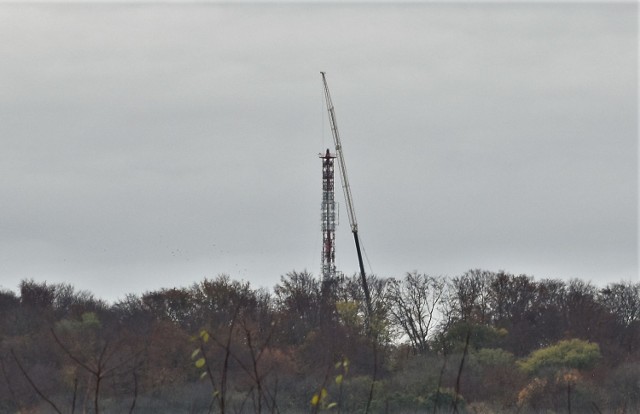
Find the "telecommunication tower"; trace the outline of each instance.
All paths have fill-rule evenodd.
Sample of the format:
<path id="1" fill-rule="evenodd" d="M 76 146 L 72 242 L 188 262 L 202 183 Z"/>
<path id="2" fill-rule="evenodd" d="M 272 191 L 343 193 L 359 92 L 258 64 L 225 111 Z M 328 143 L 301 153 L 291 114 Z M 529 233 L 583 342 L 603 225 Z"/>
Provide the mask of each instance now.
<path id="1" fill-rule="evenodd" d="M 335 256 L 335 232 L 338 219 L 337 210 L 334 193 L 334 160 L 337 156 L 330 153 L 328 148 L 325 154 L 319 154 L 322 161 L 322 183 L 321 226 L 323 237 L 321 273 L 324 281 L 332 280 L 336 277 Z"/>

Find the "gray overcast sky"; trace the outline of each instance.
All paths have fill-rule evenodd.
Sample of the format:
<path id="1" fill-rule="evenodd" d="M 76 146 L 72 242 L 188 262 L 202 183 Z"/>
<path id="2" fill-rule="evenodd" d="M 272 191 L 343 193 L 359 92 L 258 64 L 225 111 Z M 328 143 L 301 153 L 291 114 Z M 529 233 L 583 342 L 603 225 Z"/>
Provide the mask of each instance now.
<path id="1" fill-rule="evenodd" d="M 22 278 L 70 283 L 109 300 L 161 287 L 183 286 L 222 273 L 270 288 L 288 271 L 307 269 L 318 275 L 321 245 L 320 222 L 321 171 L 318 154 L 332 144 L 319 71 L 326 71 L 337 114 L 362 238 L 372 271 L 381 276 L 401 276 L 406 270 L 453 276 L 472 268 L 525 273 L 540 278 L 582 278 L 601 284 L 622 279 L 638 280 L 638 4 L 496 4 L 474 3 L 402 5 L 71 4 L 15 4 L 0 4 L 0 288 L 15 289 Z M 348 275 L 358 270 L 346 213 L 342 207 L 337 242 L 337 266 Z"/>

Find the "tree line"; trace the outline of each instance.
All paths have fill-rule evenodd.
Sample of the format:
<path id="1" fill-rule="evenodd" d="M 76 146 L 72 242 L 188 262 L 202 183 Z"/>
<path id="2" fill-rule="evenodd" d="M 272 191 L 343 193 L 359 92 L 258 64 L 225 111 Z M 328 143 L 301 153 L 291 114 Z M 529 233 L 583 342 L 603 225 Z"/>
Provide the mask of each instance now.
<path id="1" fill-rule="evenodd" d="M 331 411 L 346 413 L 538 413 L 640 413 L 640 283 L 621 282 L 599 287 L 579 279 L 567 281 L 472 269 L 453 278 L 410 272 L 400 278 L 368 277 L 372 309 L 367 309 L 358 275 L 321 281 L 307 271 L 287 273 L 272 289 L 256 288 L 223 275 L 185 287 L 164 288 L 109 303 L 70 285 L 22 280 L 18 292 L 0 290 L 0 412 L 39 413 L 288 413 Z"/>

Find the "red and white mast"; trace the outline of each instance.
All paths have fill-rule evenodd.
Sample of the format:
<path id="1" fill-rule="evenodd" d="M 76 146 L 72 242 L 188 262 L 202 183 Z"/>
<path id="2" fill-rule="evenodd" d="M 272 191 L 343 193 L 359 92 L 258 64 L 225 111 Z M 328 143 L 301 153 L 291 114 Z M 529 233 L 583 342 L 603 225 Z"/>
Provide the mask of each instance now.
<path id="1" fill-rule="evenodd" d="M 337 157 L 327 149 L 325 154 L 319 154 L 322 161 L 322 183 L 321 226 L 323 238 L 321 270 L 323 281 L 329 281 L 334 279 L 336 275 L 335 256 L 335 233 L 337 222 L 337 208 L 335 200 L 334 187 L 334 159 Z"/>

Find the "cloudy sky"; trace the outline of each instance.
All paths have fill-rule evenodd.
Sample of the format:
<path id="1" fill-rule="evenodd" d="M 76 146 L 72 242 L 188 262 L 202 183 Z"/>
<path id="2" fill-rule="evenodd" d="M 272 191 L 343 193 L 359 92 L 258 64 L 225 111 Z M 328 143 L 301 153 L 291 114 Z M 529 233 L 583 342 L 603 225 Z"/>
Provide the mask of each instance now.
<path id="1" fill-rule="evenodd" d="M 71 283 L 109 300 L 162 287 L 184 286 L 222 273 L 270 288 L 288 271 L 306 269 L 318 275 L 321 246 L 320 220 L 321 168 L 318 153 L 332 145 L 319 71 L 326 71 L 338 118 L 368 270 L 381 276 L 399 276 L 408 271 L 454 276 L 472 268 L 523 273 L 540 278 L 583 278 L 598 284 L 624 279 L 638 281 L 638 6 L 634 3 L 497 4 L 461 2 L 450 4 L 381 5 L 152 3 L 0 4 L 0 288 L 15 290 L 22 279 Z M 337 267 L 349 275 L 357 271 L 357 262 L 341 193 L 341 218 L 337 239 Z"/>

